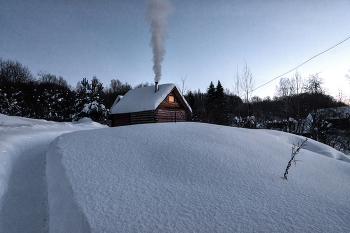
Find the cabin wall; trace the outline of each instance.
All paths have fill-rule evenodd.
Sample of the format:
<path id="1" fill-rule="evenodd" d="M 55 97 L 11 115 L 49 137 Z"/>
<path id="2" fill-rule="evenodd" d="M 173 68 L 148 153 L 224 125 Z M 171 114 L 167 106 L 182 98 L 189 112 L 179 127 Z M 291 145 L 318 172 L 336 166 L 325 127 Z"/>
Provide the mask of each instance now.
<path id="1" fill-rule="evenodd" d="M 149 111 L 146 111 L 130 113 L 130 124 L 136 124 L 151 123 L 155 123 L 156 121 L 155 111 L 153 110 Z"/>
<path id="2" fill-rule="evenodd" d="M 161 123 L 164 122 L 185 122 L 186 120 L 186 111 L 183 109 L 177 109 L 163 108 L 159 108 L 156 110 L 156 114 L 157 122 Z"/>
<path id="3" fill-rule="evenodd" d="M 117 126 L 130 125 L 130 113 L 124 113 L 122 114 L 114 114 L 112 120 L 112 127 Z"/>
<path id="4" fill-rule="evenodd" d="M 118 114 L 114 114 L 112 120 L 112 127 L 117 126 L 129 125 L 134 124 L 153 123 L 157 122 L 156 121 L 155 111 L 154 110 L 152 111 L 146 111 L 130 113 Z"/>
<path id="5" fill-rule="evenodd" d="M 159 122 L 157 123 L 172 122 L 185 122 L 186 120 L 187 113 L 186 113 L 185 109 L 177 108 L 157 108 L 157 110 L 153 111 L 147 111 L 131 113 L 119 114 L 114 114 L 113 117 L 113 122 L 112 126 L 114 127 L 119 126 L 137 124 L 150 123 L 154 123 Z"/>

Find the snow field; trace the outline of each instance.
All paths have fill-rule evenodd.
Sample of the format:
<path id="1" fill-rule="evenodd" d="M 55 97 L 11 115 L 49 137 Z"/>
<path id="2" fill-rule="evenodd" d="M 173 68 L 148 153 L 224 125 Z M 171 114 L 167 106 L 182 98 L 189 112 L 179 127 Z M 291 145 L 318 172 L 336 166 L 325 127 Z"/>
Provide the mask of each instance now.
<path id="1" fill-rule="evenodd" d="M 291 153 L 292 144 L 302 140 L 302 137 L 281 132 L 265 130 L 253 130 L 206 124 L 184 122 L 180 123 L 146 124 L 71 133 L 60 136 L 51 145 L 47 155 L 47 173 L 51 232 L 151 232 L 350 232 L 350 188 L 348 184 L 350 176 L 350 164 L 346 162 L 348 157 L 327 146 L 312 140 L 308 140 L 308 146 L 297 155 L 298 163 L 290 168 L 287 181 L 282 177 Z"/>
<path id="2" fill-rule="evenodd" d="M 0 113 L 0 192 L 0 208 L 2 207 L 3 197 L 7 191 L 8 185 L 12 170 L 20 155 L 27 151 L 44 146 L 48 147 L 49 144 L 58 136 L 64 133 L 72 132 L 78 130 L 85 130 L 106 127 L 99 124 L 91 122 L 89 123 L 76 124 L 68 123 L 59 123 L 42 120 L 24 118 L 20 117 L 7 116 Z M 0 221 L 1 219 L 1 213 L 0 215 Z"/>

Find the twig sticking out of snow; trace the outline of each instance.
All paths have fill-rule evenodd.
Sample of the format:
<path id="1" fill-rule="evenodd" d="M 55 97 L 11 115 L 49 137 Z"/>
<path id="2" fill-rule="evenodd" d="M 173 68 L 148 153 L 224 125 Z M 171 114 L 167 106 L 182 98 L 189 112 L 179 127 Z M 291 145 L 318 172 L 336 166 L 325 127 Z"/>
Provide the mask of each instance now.
<path id="1" fill-rule="evenodd" d="M 296 166 L 296 162 L 298 161 L 300 161 L 295 159 L 296 154 L 299 153 L 300 149 L 304 149 L 307 145 L 307 143 L 306 143 L 308 139 L 309 138 L 305 138 L 305 140 L 302 140 L 300 144 L 299 141 L 296 149 L 296 145 L 293 143 L 291 158 L 289 161 L 284 174 L 284 178 L 287 179 L 287 177 L 288 171 L 290 167 L 292 162 L 294 162 Z"/>

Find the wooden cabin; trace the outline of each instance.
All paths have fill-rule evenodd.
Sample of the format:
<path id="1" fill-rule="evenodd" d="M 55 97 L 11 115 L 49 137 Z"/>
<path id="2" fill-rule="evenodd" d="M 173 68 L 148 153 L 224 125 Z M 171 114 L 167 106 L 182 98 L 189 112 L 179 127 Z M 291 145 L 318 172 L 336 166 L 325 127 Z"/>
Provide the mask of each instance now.
<path id="1" fill-rule="evenodd" d="M 110 110 L 112 121 L 112 126 L 119 126 L 135 124 L 150 123 L 173 122 L 184 122 L 192 112 L 191 108 L 176 86 L 177 85 L 172 84 L 155 85 L 157 86 L 151 86 L 134 89 L 129 91 L 122 97 L 117 96 L 119 99 L 115 101 L 115 103 Z"/>

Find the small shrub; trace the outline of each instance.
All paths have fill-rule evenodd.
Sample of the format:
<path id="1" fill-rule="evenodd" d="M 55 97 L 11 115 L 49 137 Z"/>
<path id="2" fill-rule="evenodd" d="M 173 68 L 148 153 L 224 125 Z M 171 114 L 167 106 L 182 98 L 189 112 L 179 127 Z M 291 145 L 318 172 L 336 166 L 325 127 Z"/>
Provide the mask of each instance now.
<path id="1" fill-rule="evenodd" d="M 295 159 L 296 154 L 299 153 L 300 150 L 305 148 L 307 145 L 306 141 L 307 143 L 308 138 L 305 138 L 305 140 L 302 140 L 300 144 L 299 141 L 297 145 L 296 145 L 293 143 L 291 158 L 289 161 L 284 174 L 284 178 L 287 179 L 287 177 L 288 171 L 290 167 L 292 162 L 294 162 L 296 166 L 296 162 L 298 161 L 300 161 Z"/>

